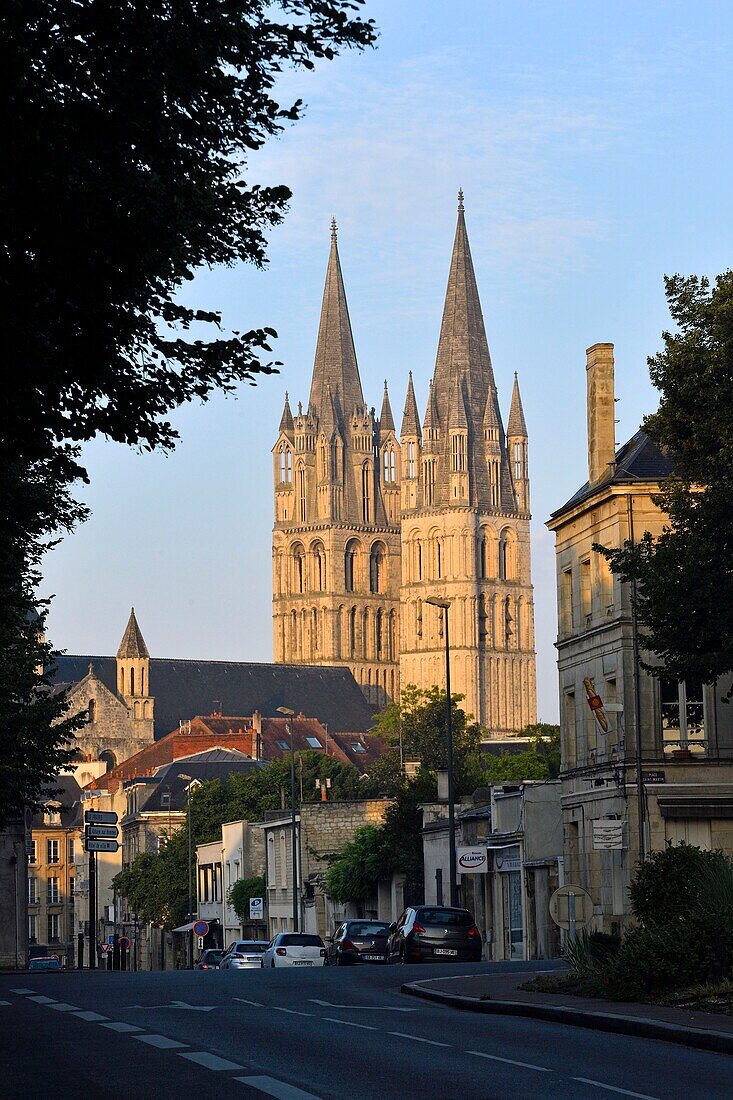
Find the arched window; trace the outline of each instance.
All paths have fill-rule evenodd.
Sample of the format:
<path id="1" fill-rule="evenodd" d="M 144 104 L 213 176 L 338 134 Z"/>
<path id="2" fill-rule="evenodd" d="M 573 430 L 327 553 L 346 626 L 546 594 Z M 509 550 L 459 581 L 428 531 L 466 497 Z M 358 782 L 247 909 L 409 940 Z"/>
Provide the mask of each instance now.
<path id="1" fill-rule="evenodd" d="M 361 620 L 361 649 L 362 655 L 365 659 L 369 656 L 368 635 L 368 609 L 363 610 Z"/>
<path id="2" fill-rule="evenodd" d="M 377 593 L 383 591 L 384 579 L 385 551 L 384 545 L 380 543 L 375 543 L 371 550 L 370 559 L 370 592 Z"/>
<path id="3" fill-rule="evenodd" d="M 320 455 L 321 479 L 327 479 L 330 477 L 330 466 L 327 442 L 322 441 L 320 447 Z"/>
<path id="4" fill-rule="evenodd" d="M 293 548 L 294 588 L 297 593 L 304 593 L 306 590 L 306 567 L 305 552 L 302 544 L 296 544 Z"/>
<path id="5" fill-rule="evenodd" d="M 422 601 L 418 599 L 416 603 L 416 634 L 418 638 L 422 638 L 423 628 Z"/>
<path id="6" fill-rule="evenodd" d="M 349 650 L 350 656 L 354 657 L 356 650 L 356 608 L 351 608 L 349 612 Z"/>
<path id="7" fill-rule="evenodd" d="M 312 644 L 312 655 L 315 656 L 320 648 L 320 642 L 319 621 L 318 610 L 315 608 L 312 609 L 312 628 L 311 632 Z"/>
<path id="8" fill-rule="evenodd" d="M 395 483 L 396 479 L 396 460 L 394 448 L 390 446 L 383 452 L 383 477 L 385 483 Z"/>
<path id="9" fill-rule="evenodd" d="M 482 536 L 479 541 L 479 577 L 482 579 L 486 579 L 488 575 L 488 551 L 487 540 L 485 536 Z"/>
<path id="10" fill-rule="evenodd" d="M 135 695 L 135 675 L 134 668 L 131 668 L 129 673 L 130 689 L 130 695 Z"/>
<path id="11" fill-rule="evenodd" d="M 523 448 L 521 442 L 515 442 L 514 447 L 514 476 L 517 481 L 523 477 L 523 453 L 522 455 Z"/>
<path id="12" fill-rule="evenodd" d="M 314 586 L 316 591 L 322 592 L 326 590 L 326 568 L 325 549 L 321 543 L 315 543 L 312 549 L 313 557 L 313 570 Z"/>
<path id="13" fill-rule="evenodd" d="M 116 758 L 113 752 L 109 750 L 103 750 L 99 755 L 99 760 L 106 764 L 106 771 L 108 772 L 117 766 Z"/>
<path id="14" fill-rule="evenodd" d="M 418 539 L 417 544 L 417 579 L 421 580 L 423 575 L 422 570 L 423 563 L 422 562 L 422 544 Z"/>
<path id="15" fill-rule="evenodd" d="M 507 535 L 507 531 L 502 531 L 499 541 L 499 579 L 504 580 L 508 579 L 508 558 Z"/>
<path id="16" fill-rule="evenodd" d="M 281 443 L 278 453 L 279 455 L 279 476 L 281 484 L 292 484 L 292 453 L 290 447 L 285 443 Z"/>
<path id="17" fill-rule="evenodd" d="M 466 467 L 466 437 L 463 435 L 453 434 L 451 438 L 451 459 L 453 472 L 464 472 Z"/>
<path id="18" fill-rule="evenodd" d="M 478 628 L 479 646 L 488 644 L 487 640 L 489 634 L 487 621 L 486 598 L 484 594 L 479 595 L 478 610 Z"/>
<path id="19" fill-rule="evenodd" d="M 381 660 L 383 648 L 383 613 L 381 609 L 378 609 L 375 618 L 375 651 L 377 660 Z"/>
<path id="20" fill-rule="evenodd" d="M 362 467 L 362 483 L 361 487 L 362 497 L 362 518 L 364 523 L 371 523 L 371 480 L 369 463 L 365 462 Z"/>
<path id="21" fill-rule="evenodd" d="M 291 645 L 291 655 L 295 660 L 299 655 L 298 648 L 298 622 L 297 611 L 293 610 L 290 617 Z"/>
<path id="22" fill-rule="evenodd" d="M 347 543 L 344 557 L 345 573 L 345 585 L 346 591 L 351 592 L 356 591 L 356 575 L 358 543 L 356 540 L 352 540 Z"/>
<path id="23" fill-rule="evenodd" d="M 488 468 L 491 493 L 491 501 L 492 507 L 498 507 L 500 503 L 500 472 L 499 461 L 491 458 L 488 462 Z"/>
<path id="24" fill-rule="evenodd" d="M 299 516 L 301 522 L 305 522 L 307 515 L 306 478 L 306 472 L 303 464 L 301 462 L 297 469 L 297 488 Z"/>
<path id="25" fill-rule="evenodd" d="M 415 442 L 408 442 L 407 447 L 407 478 L 415 478 Z"/>
<path id="26" fill-rule="evenodd" d="M 511 604 L 510 597 L 506 597 L 503 602 L 504 604 L 504 634 L 505 648 L 509 649 L 514 632 L 512 628 L 513 618 L 511 614 Z"/>
<path id="27" fill-rule="evenodd" d="M 442 576 L 442 545 L 440 539 L 436 539 L 436 555 L 435 559 L 436 565 L 436 576 L 439 580 Z"/>
<path id="28" fill-rule="evenodd" d="M 92 723 L 95 721 L 96 703 L 94 699 L 90 699 L 88 703 L 88 722 Z"/>
<path id="29" fill-rule="evenodd" d="M 388 627 L 388 651 L 387 656 L 390 661 L 394 661 L 395 659 L 396 648 L 395 641 L 395 613 L 392 609 L 389 614 Z M 393 689 L 391 694 L 394 694 Z"/>
<path id="30" fill-rule="evenodd" d="M 424 484 L 425 506 L 433 506 L 435 499 L 435 462 L 431 459 L 424 461 Z"/>

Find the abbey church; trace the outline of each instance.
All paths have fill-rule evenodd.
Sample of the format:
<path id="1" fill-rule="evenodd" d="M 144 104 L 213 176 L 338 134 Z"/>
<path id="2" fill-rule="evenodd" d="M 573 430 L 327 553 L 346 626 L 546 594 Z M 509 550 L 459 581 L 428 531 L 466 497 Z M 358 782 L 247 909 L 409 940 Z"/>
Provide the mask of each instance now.
<path id="1" fill-rule="evenodd" d="M 465 696 L 464 706 L 494 738 L 514 734 L 536 719 L 536 697 L 527 432 L 516 375 L 506 433 L 503 425 L 466 228 L 462 194 L 435 365 L 424 415 L 421 419 L 410 374 L 398 436 L 386 384 L 379 418 L 364 400 L 350 322 L 334 222 L 309 400 L 293 414 L 287 394 L 274 453 L 273 607 L 275 660 L 284 664 L 347 665 L 373 703 L 399 697 L 400 685 L 445 686 L 444 610 L 427 602 L 431 598 L 447 599 L 452 691 Z"/>

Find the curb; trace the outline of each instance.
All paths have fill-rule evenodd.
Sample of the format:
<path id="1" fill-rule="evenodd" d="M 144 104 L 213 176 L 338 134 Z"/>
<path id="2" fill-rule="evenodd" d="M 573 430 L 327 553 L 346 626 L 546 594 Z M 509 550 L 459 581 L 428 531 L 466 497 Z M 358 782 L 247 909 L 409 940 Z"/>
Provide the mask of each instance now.
<path id="1" fill-rule="evenodd" d="M 446 1005 L 461 1010 L 493 1015 L 523 1016 L 578 1027 L 664 1041 L 720 1053 L 733 1054 L 733 1034 L 661 1022 L 646 1018 L 583 1011 L 567 1007 L 517 1001 L 491 1000 L 483 1001 L 458 995 L 427 989 L 419 982 L 402 984 L 400 991 L 405 994 Z"/>

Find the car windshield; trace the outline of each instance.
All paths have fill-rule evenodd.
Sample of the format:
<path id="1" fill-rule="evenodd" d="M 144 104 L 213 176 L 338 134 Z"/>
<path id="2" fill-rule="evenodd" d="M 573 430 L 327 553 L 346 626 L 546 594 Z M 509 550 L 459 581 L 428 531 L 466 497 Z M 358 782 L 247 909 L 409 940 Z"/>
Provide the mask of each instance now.
<path id="1" fill-rule="evenodd" d="M 253 941 L 251 942 L 244 942 L 237 945 L 237 951 L 241 953 L 264 953 L 267 947 L 267 943 Z"/>
<path id="2" fill-rule="evenodd" d="M 416 918 L 420 923 L 431 925 L 471 926 L 474 922 L 472 915 L 466 910 L 433 907 L 419 910 Z"/>
<path id="3" fill-rule="evenodd" d="M 280 946 L 323 947 L 324 945 L 321 936 L 304 934 L 285 934 L 280 936 L 278 941 Z"/>
<path id="4" fill-rule="evenodd" d="M 359 937 L 364 936 L 373 936 L 386 935 L 389 926 L 387 922 L 352 922 L 347 927 L 346 935 Z"/>
<path id="5" fill-rule="evenodd" d="M 223 957 L 224 951 L 219 949 L 210 949 L 206 951 L 205 950 L 203 958 L 206 960 L 211 960 L 218 959 Z"/>

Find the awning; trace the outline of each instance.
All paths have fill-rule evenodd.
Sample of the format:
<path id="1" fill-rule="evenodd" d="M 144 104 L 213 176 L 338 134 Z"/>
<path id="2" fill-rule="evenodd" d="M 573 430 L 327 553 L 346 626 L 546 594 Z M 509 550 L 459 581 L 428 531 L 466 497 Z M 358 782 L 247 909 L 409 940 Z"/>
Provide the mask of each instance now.
<path id="1" fill-rule="evenodd" d="M 193 931 L 196 921 L 185 924 L 172 930 L 175 933 L 185 933 Z"/>

